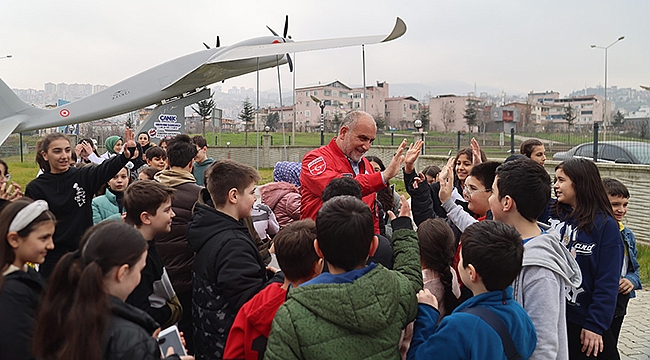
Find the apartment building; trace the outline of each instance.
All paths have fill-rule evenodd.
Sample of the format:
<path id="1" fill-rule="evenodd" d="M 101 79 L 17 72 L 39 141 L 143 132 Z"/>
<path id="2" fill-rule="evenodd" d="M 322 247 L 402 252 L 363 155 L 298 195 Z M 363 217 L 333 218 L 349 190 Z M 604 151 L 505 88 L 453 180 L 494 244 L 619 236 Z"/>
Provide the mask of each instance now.
<path id="1" fill-rule="evenodd" d="M 445 95 L 440 95 L 430 99 L 429 107 L 430 111 L 430 118 L 429 131 L 457 132 L 455 131 L 470 132 L 470 129 L 464 118 L 465 110 L 469 101 L 477 101 L 477 99 L 469 96 Z"/>
<path id="2" fill-rule="evenodd" d="M 408 128 L 412 128 L 418 113 L 419 105 L 419 101 L 415 98 L 411 96 L 405 97 L 391 97 L 385 99 L 385 119 L 388 126 L 392 129 L 404 130 Z"/>
<path id="3" fill-rule="evenodd" d="M 320 131 L 321 110 L 320 103 L 324 105 L 323 110 L 325 131 L 334 132 L 338 130 L 338 122 L 351 110 L 364 110 L 364 99 L 366 112 L 374 116 L 385 116 L 385 101 L 388 94 L 388 84 L 384 82 L 378 82 L 373 86 L 367 86 L 364 93 L 364 88 L 351 88 L 340 81 L 336 80 L 330 83 L 307 86 L 296 89 L 296 131 Z"/>
<path id="4" fill-rule="evenodd" d="M 549 92 L 534 93 L 532 92 L 528 94 L 528 102 L 531 106 L 531 121 L 537 126 L 542 125 L 543 129 L 547 131 L 568 131 L 568 125 L 564 117 L 566 107 L 570 106 L 573 110 L 576 117 L 572 127 L 576 130 L 586 130 L 592 127 L 594 122 L 598 122 L 603 120 L 604 103 L 602 98 L 598 95 L 589 95 L 560 98 L 558 92 L 548 91 Z M 611 102 L 608 102 L 608 108 L 611 108 Z M 607 121 L 610 121 L 609 116 Z"/>

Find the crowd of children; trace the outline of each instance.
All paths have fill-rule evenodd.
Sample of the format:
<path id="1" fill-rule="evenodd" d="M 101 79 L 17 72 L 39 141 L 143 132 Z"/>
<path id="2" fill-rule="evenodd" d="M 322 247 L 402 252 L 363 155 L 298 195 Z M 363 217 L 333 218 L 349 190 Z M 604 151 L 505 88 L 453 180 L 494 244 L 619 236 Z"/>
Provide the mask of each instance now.
<path id="1" fill-rule="evenodd" d="M 358 359 L 545 359 L 618 358 L 617 341 L 629 301 L 641 287 L 635 235 L 622 223 L 631 194 L 618 179 L 602 179 L 595 163 L 584 159 L 569 159 L 556 166 L 554 183 L 545 169 L 545 146 L 537 140 L 524 141 L 519 157 L 510 157 L 504 163 L 488 161 L 475 140 L 441 168 L 431 166 L 418 173 L 414 167 L 423 143 L 401 146 L 392 162 L 403 162 L 404 181 L 411 202 L 384 184 L 372 203 L 355 177 L 335 177 L 321 192 L 322 205 L 312 219 L 300 220 L 300 163 L 278 162 L 272 183 L 256 188 L 261 176 L 254 168 L 228 160 L 209 159 L 205 138 L 179 135 L 154 146 L 148 134 L 127 132 L 105 139 L 106 153 L 99 157 L 91 139 L 83 139 L 74 148 L 63 134 L 50 134 L 39 142 L 36 159 L 42 171 L 24 191 L 8 177 L 8 165 L 0 159 L 0 271 L 0 359 L 32 359 Z M 187 355 L 175 354 L 173 349 L 155 340 L 160 330 L 176 324 Z M 385 170 L 381 159 L 367 156 L 367 174 Z"/>

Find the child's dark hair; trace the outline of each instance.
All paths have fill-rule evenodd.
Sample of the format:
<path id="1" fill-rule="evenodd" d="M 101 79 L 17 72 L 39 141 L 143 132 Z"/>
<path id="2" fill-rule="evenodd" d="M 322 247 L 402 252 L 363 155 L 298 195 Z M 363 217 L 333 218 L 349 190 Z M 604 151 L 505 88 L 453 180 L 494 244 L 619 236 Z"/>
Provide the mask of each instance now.
<path id="1" fill-rule="evenodd" d="M 145 135 L 147 136 L 147 140 L 150 141 L 151 139 L 149 134 L 148 133 L 148 132 L 143 131 L 139 133 L 138 134 L 136 138 L 136 139 L 140 137 L 140 135 L 144 134 Z"/>
<path id="2" fill-rule="evenodd" d="M 279 231 L 273 239 L 275 251 L 279 265 L 285 275 L 285 277 L 291 281 L 306 280 L 312 275 L 312 271 L 314 264 L 319 258 L 314 248 L 314 241 L 316 238 L 316 225 L 314 221 L 310 219 L 295 221 Z"/>
<path id="3" fill-rule="evenodd" d="M 525 158 L 504 163 L 495 170 L 498 177 L 497 188 L 500 200 L 507 195 L 515 201 L 517 209 L 520 215 L 529 221 L 534 221 L 544 210 L 549 202 L 551 195 L 551 180 L 549 175 L 542 165 L 528 158 Z"/>
<path id="4" fill-rule="evenodd" d="M 452 312 L 458 304 L 458 300 L 452 290 L 452 285 L 453 277 L 451 268 L 455 252 L 455 239 L 452 230 L 446 222 L 440 218 L 426 220 L 419 225 L 417 231 L 419 242 L 421 260 L 425 268 L 434 271 L 440 275 L 440 279 L 445 289 L 444 298 L 444 304 L 446 315 Z"/>
<path id="5" fill-rule="evenodd" d="M 140 180 L 127 187 L 124 193 L 124 208 L 126 212 L 125 222 L 137 226 L 142 226 L 142 222 L 140 216 L 142 212 L 146 212 L 151 215 L 155 216 L 160 205 L 173 197 L 175 190 L 168 186 L 152 180 Z"/>
<path id="6" fill-rule="evenodd" d="M 599 170 L 595 163 L 590 160 L 581 158 L 573 158 L 564 161 L 557 165 L 555 171 L 561 169 L 571 181 L 576 195 L 576 208 L 572 209 L 570 205 L 561 203 L 559 201 L 555 203 L 552 210 L 558 216 L 563 219 L 570 216 L 577 220 L 578 224 L 578 229 L 582 230 L 589 234 L 596 227 L 601 224 L 594 224 L 598 214 L 604 214 L 613 217 L 613 211 L 607 195 L 607 192 L 601 178 Z"/>
<path id="7" fill-rule="evenodd" d="M 354 178 L 346 177 L 342 177 L 340 178 L 336 178 L 331 180 L 325 188 L 322 193 L 321 197 L 323 202 L 325 202 L 336 196 L 346 195 L 353 196 L 359 199 L 362 199 L 362 190 L 360 184 Z"/>
<path id="8" fill-rule="evenodd" d="M 544 145 L 540 140 L 536 139 L 528 139 L 523 142 L 522 143 L 520 147 L 520 153 L 530 158 L 533 152 L 535 147 Z"/>
<path id="9" fill-rule="evenodd" d="M 483 162 L 479 164 L 473 166 L 468 175 L 473 177 L 477 179 L 486 189 L 491 189 L 495 176 L 495 172 L 501 163 L 493 161 L 489 161 L 487 162 Z"/>
<path id="10" fill-rule="evenodd" d="M 165 138 L 167 137 L 160 139 L 159 143 L 158 141 L 158 146 L 162 147 L 164 143 L 165 147 L 168 144 L 169 138 Z"/>
<path id="11" fill-rule="evenodd" d="M 466 228 L 461 237 L 462 263 L 465 269 L 471 264 L 480 276 L 484 285 L 488 291 L 502 290 L 510 286 L 521 270 L 523 255 L 523 242 L 520 234 L 513 226 L 490 220 L 486 220 L 472 224 Z"/>
<path id="12" fill-rule="evenodd" d="M 473 162 L 473 154 L 471 146 L 458 151 L 454 160 L 454 169 L 456 163 L 461 155 L 465 155 L 470 161 L 471 162 Z M 487 157 L 484 151 L 481 148 L 480 152 L 481 156 L 481 160 L 482 162 L 486 162 L 487 161 Z"/>
<path id="13" fill-rule="evenodd" d="M 69 142 L 69 140 L 64 134 L 56 132 L 58 133 L 53 133 L 47 134 L 44 138 L 37 142 L 36 149 L 36 155 L 35 159 L 39 166 L 44 172 L 48 173 L 51 171 L 49 163 L 44 158 L 42 153 L 47 153 L 49 147 L 52 142 L 56 140 L 64 139 Z M 71 152 L 74 154 L 74 151 Z"/>
<path id="14" fill-rule="evenodd" d="M 146 150 L 145 155 L 146 159 L 151 160 L 157 157 L 163 159 L 161 160 L 166 160 L 167 156 L 167 154 L 165 150 L 158 146 L 153 146 Z"/>
<path id="15" fill-rule="evenodd" d="M 23 209 L 35 201 L 26 197 L 10 202 L 10 203 L 4 207 L 0 213 L 0 236 L 2 239 L 2 243 L 0 246 L 0 270 L 4 270 L 5 267 L 13 263 L 15 259 L 15 254 L 14 250 L 9 244 L 7 240 L 7 235 L 9 232 L 9 228 L 11 223 L 18 213 Z M 45 210 L 25 227 L 17 232 L 18 236 L 22 238 L 26 237 L 42 223 L 48 221 L 56 221 L 55 215 L 50 210 Z M 0 278 L 0 285 L 2 281 Z"/>
<path id="16" fill-rule="evenodd" d="M 170 167 L 179 167 L 183 168 L 189 165 L 197 154 L 196 146 L 192 143 L 190 137 L 184 134 L 180 134 L 169 140 L 167 147 L 167 155 Z"/>
<path id="17" fill-rule="evenodd" d="M 473 163 L 473 153 L 471 147 L 467 147 L 458 151 L 454 160 L 453 170 L 454 176 L 454 186 L 458 189 L 461 194 L 463 190 L 461 187 L 461 181 L 458 177 L 456 173 L 456 164 L 460 156 L 465 155 L 469 160 L 469 161 Z M 483 162 L 487 161 L 487 157 L 482 149 L 480 150 L 481 156 L 481 161 Z"/>
<path id="18" fill-rule="evenodd" d="M 365 264 L 374 235 L 374 223 L 372 214 L 367 204 L 353 196 L 344 195 L 335 197 L 324 203 L 317 216 L 316 220 L 318 244 L 327 262 L 346 271 L 350 271 Z"/>
<path id="19" fill-rule="evenodd" d="M 148 180 L 153 180 L 155 175 L 162 170 L 152 167 L 147 167 L 141 171 L 142 174 L 142 172 L 150 179 Z"/>
<path id="20" fill-rule="evenodd" d="M 101 359 L 103 336 L 109 325 L 111 310 L 109 297 L 105 291 L 104 278 L 114 268 L 127 264 L 132 270 L 147 249 L 147 243 L 135 228 L 124 223 L 115 221 L 109 221 L 100 223 L 86 231 L 79 245 L 79 250 L 69 253 L 62 257 L 54 269 L 45 295 L 45 299 L 38 318 L 34 336 L 34 355 L 41 359 Z"/>
<path id="21" fill-rule="evenodd" d="M 603 178 L 602 180 L 605 188 L 609 196 L 617 197 L 621 197 L 626 199 L 630 199 L 630 194 L 628 188 L 622 183 L 619 180 L 611 178 Z"/>
<path id="22" fill-rule="evenodd" d="M 223 160 L 213 163 L 206 171 L 205 178 L 208 191 L 215 206 L 221 206 L 225 205 L 228 199 L 228 194 L 231 189 L 236 188 L 241 194 L 249 186 L 256 183 L 260 180 L 260 176 L 256 169 L 248 165 L 238 163 L 231 160 Z M 195 145 L 191 145 L 194 149 L 196 153 Z"/>
<path id="23" fill-rule="evenodd" d="M 197 135 L 198 136 L 194 136 L 192 139 L 193 144 L 199 147 L 200 148 L 206 147 L 207 146 L 207 142 L 205 138 L 203 136 Z"/>
<path id="24" fill-rule="evenodd" d="M 438 166 L 434 165 L 430 165 L 430 166 L 425 167 L 422 172 L 425 176 L 430 176 L 433 178 L 435 178 L 441 171 L 441 170 Z"/>
<path id="25" fill-rule="evenodd" d="M 122 170 L 122 169 L 126 169 L 127 173 L 127 187 L 134 181 L 131 177 L 131 169 L 125 166 L 112 177 L 114 178 L 109 179 L 109 181 L 116 177 Z M 110 189 L 109 186 L 108 182 L 105 183 L 101 185 L 101 186 L 95 194 L 96 197 L 99 196 L 105 195 L 107 189 Z M 84 166 L 99 166 L 97 165 L 92 163 Z M 113 190 L 110 191 L 113 192 Z M 76 163 L 79 164 L 81 163 Z"/>

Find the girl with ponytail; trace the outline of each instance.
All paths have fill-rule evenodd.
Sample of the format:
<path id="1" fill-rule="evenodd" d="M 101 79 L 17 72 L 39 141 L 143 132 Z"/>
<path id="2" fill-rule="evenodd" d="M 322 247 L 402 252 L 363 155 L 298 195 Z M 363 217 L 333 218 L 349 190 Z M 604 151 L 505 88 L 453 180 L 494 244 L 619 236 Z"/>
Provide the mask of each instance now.
<path id="1" fill-rule="evenodd" d="M 44 359 L 96 360 L 103 359 L 161 359 L 160 352 L 153 334 L 160 327 L 147 313 L 123 302 L 140 282 L 140 273 L 145 266 L 147 250 L 147 243 L 136 229 L 122 222 L 105 222 L 89 229 L 83 237 L 78 250 L 65 255 L 54 269 L 37 324 L 34 339 L 34 352 L 37 358 Z"/>
<path id="2" fill-rule="evenodd" d="M 439 321 L 445 316 L 450 314 L 459 305 L 460 288 L 456 274 L 452 267 L 455 251 L 455 242 L 453 232 L 443 218 L 427 219 L 420 224 L 417 230 L 419 242 L 424 288 L 429 290 L 438 300 L 440 316 Z M 412 322 L 405 330 L 403 340 L 400 346 L 400 352 L 404 359 L 409 348 L 413 330 Z"/>
<path id="3" fill-rule="evenodd" d="M 124 136 L 126 146 L 122 154 L 105 161 L 101 165 L 76 168 L 72 159 L 73 149 L 67 137 L 60 133 L 50 133 L 37 143 L 36 159 L 43 173 L 26 185 L 25 196 L 35 199 L 45 200 L 59 221 L 54 237 L 55 249 L 51 251 L 46 260 L 39 268 L 39 272 L 47 279 L 60 258 L 68 252 L 75 251 L 84 232 L 93 225 L 93 218 L 91 202 L 94 194 L 126 165 L 130 158 L 138 155 L 137 151 L 129 151 L 136 147 L 133 132 L 127 128 Z"/>

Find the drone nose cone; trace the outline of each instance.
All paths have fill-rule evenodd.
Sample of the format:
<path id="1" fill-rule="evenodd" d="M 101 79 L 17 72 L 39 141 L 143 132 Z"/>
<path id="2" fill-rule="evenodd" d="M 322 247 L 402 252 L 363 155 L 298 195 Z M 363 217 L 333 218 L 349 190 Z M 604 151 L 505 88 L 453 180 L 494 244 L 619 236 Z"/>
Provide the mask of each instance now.
<path id="1" fill-rule="evenodd" d="M 274 40 L 273 40 L 272 44 L 276 44 L 281 43 L 281 41 L 277 39 L 276 39 Z"/>

